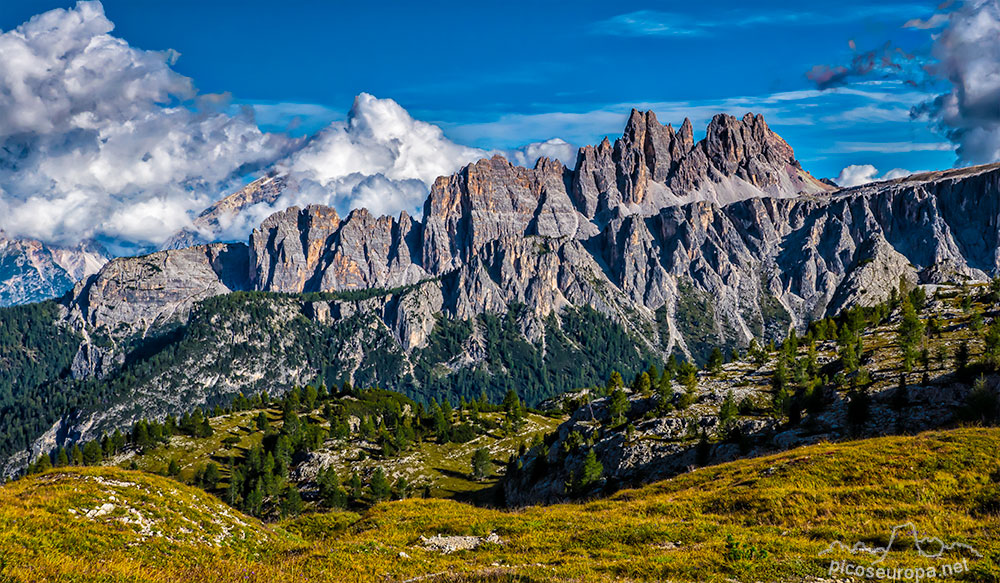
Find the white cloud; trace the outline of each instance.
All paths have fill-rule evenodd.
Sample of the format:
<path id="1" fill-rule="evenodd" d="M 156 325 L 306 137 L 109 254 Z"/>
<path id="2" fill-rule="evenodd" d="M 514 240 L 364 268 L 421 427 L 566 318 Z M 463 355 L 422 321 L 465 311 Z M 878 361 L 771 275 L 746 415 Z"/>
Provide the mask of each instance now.
<path id="1" fill-rule="evenodd" d="M 461 145 L 446 138 L 439 126 L 413 119 L 397 102 L 361 93 L 346 118 L 323 106 L 291 103 L 232 104 L 229 95 L 199 95 L 191 80 L 170 68 L 179 54 L 141 50 L 110 34 L 114 27 L 98 2 L 79 2 L 73 9 L 49 11 L 0 36 L 0 210 L 0 227 L 8 236 L 33 238 L 65 246 L 94 237 L 106 243 L 115 254 L 157 247 L 180 229 L 192 227 L 192 217 L 222 196 L 239 188 L 247 175 L 274 164 L 292 176 L 294 185 L 275 205 L 260 204 L 236 216 L 224 217 L 223 233 L 203 233 L 207 238 L 241 239 L 268 214 L 293 204 L 328 203 L 343 213 L 362 205 L 377 214 L 418 213 L 433 181 L 493 152 Z M 548 140 L 504 153 L 529 166 L 543 155 L 575 162 L 575 149 L 562 140 Z M 257 125 L 293 129 L 297 122 L 330 124 L 306 140 L 261 131 Z"/>
<path id="2" fill-rule="evenodd" d="M 191 213 L 205 207 L 242 173 L 270 163 L 287 153 L 295 143 L 284 136 L 261 133 L 248 109 L 227 115 L 227 96 L 199 95 L 190 80 L 170 69 L 177 53 L 140 50 L 109 34 L 114 28 L 99 2 L 78 2 L 74 9 L 49 11 L 0 36 L 0 165 L 0 227 L 10 235 L 31 237 L 65 245 L 91 237 L 117 240 L 124 246 L 155 246 L 188 221 Z"/>
<path id="3" fill-rule="evenodd" d="M 875 179 L 878 171 L 873 165 L 867 164 L 863 165 L 851 165 L 846 167 L 840 172 L 834 182 L 843 187 L 850 187 L 857 186 L 871 182 Z"/>
<path id="4" fill-rule="evenodd" d="M 908 176 L 915 173 L 905 169 L 899 168 L 895 168 L 888 171 L 882 176 L 881 180 L 891 180 Z"/>
<path id="5" fill-rule="evenodd" d="M 835 181 L 840 187 L 852 187 L 861 185 L 876 181 L 889 180 L 905 177 L 914 173 L 902 168 L 895 168 L 886 172 L 883 176 L 878 176 L 879 172 L 876 167 L 870 164 L 862 165 L 850 165 L 841 170 Z"/>
<path id="6" fill-rule="evenodd" d="M 345 120 L 332 123 L 314 136 L 299 150 L 277 164 L 278 169 L 290 176 L 289 185 L 274 204 L 259 203 L 220 220 L 221 231 L 201 234 L 206 239 L 242 240 L 271 213 L 296 205 L 321 204 L 332 206 L 344 217 L 354 208 L 364 207 L 376 215 L 398 215 L 402 210 L 419 217 L 425 199 L 435 179 L 455 172 L 465 165 L 492 154 L 494 152 L 459 145 L 446 138 L 438 126 L 415 119 L 395 101 L 363 93 L 357 96 Z"/>
<path id="7" fill-rule="evenodd" d="M 504 153 L 507 158 L 514 164 L 530 167 L 534 166 L 540 158 L 545 157 L 558 160 L 570 169 L 575 167 L 578 150 L 577 147 L 559 138 L 554 138 L 543 142 L 535 142 Z"/>
<path id="8" fill-rule="evenodd" d="M 279 164 L 291 176 L 293 185 L 273 204 L 260 204 L 243 211 L 228 224 L 223 233 L 204 235 L 232 239 L 242 239 L 270 213 L 293 205 L 326 204 L 335 207 L 343 216 L 355 208 L 364 207 L 376 215 L 397 215 L 402 210 L 419 217 L 425 199 L 435 178 L 452 174 L 467 164 L 498 153 L 507 156 L 513 163 L 531 167 L 542 156 L 558 159 L 571 167 L 576 162 L 576 148 L 562 139 L 552 139 L 505 151 L 487 150 L 463 146 L 449 140 L 438 126 L 415 119 L 394 100 L 377 98 L 363 93 L 357 97 L 345 121 L 334 123 L 319 133 L 304 147 Z"/>
<path id="9" fill-rule="evenodd" d="M 401 106 L 391 99 L 378 99 L 362 92 L 356 99 L 346 122 L 333 124 L 321 132 L 304 148 L 292 156 L 288 164 L 295 174 L 324 185 L 333 183 L 356 172 L 365 176 L 380 174 L 390 180 L 402 180 L 417 179 L 429 186 L 439 176 L 452 173 L 455 169 L 488 155 L 485 151 L 456 144 L 447 139 L 440 128 L 432 124 L 413 119 Z M 341 198 L 351 198 L 345 194 Z"/>
<path id="10" fill-rule="evenodd" d="M 914 115 L 926 115 L 958 146 L 956 152 L 960 163 L 970 164 L 985 163 L 1000 160 L 1000 87 L 1000 3 L 995 0 L 969 0 L 948 16 L 948 24 L 936 38 L 933 53 L 938 62 L 932 70 L 938 76 L 951 82 L 951 90 L 915 108 Z"/>

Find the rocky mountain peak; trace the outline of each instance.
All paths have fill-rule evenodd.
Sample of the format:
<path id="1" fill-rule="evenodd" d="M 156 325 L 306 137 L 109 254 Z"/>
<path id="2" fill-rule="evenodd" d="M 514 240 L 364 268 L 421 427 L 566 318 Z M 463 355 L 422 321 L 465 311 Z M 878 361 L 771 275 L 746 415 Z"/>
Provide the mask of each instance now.
<path id="1" fill-rule="evenodd" d="M 694 144 L 693 133 L 693 126 L 689 118 L 685 118 L 677 134 L 677 140 L 683 152 L 687 152 L 690 151 Z"/>
<path id="2" fill-rule="evenodd" d="M 741 119 L 723 114 L 715 115 L 708 127 L 704 143 L 706 153 L 713 164 L 727 174 L 739 176 L 756 184 L 769 180 L 771 185 L 777 181 L 766 173 L 783 165 L 799 166 L 791 146 L 769 128 L 762 115 L 748 113 Z"/>

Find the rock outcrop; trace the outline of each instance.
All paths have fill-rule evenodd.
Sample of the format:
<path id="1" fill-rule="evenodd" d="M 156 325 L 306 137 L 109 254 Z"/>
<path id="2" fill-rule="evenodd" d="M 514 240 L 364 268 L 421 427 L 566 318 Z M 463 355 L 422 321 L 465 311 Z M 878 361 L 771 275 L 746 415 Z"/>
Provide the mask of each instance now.
<path id="1" fill-rule="evenodd" d="M 156 274 L 137 271 L 132 259 L 116 260 L 97 281 L 148 280 L 162 290 L 145 301 L 104 294 L 103 288 L 79 288 L 73 300 L 90 326 L 114 329 L 124 322 L 130 334 L 156 325 L 167 314 L 180 314 L 174 296 L 196 299 L 236 289 L 294 293 L 389 289 L 430 281 L 430 307 L 407 306 L 405 311 L 385 318 L 407 351 L 424 346 L 435 312 L 463 319 L 485 312 L 503 312 L 513 303 L 526 305 L 537 321 L 522 326 L 530 339 L 541 340 L 541 320 L 567 306 L 589 304 L 624 325 L 656 351 L 703 359 L 712 345 L 744 346 L 754 337 L 783 335 L 786 329 L 854 304 L 879 301 L 903 279 L 925 282 L 983 279 L 999 270 L 1000 169 L 991 166 L 927 174 L 837 191 L 801 169 L 790 146 L 770 130 L 761 116 L 715 116 L 703 140 L 694 143 L 689 120 L 676 132 L 649 112 L 633 111 L 621 139 L 581 148 L 575 171 L 544 157 L 532 168 L 517 167 L 501 157 L 481 160 L 433 183 L 421 220 L 375 216 L 360 208 L 343 218 L 332 208 L 315 205 L 276 212 L 251 233 L 248 247 L 227 247 L 224 269 L 233 274 L 247 265 L 246 281 L 209 283 L 221 272 L 203 263 L 189 275 L 198 293 Z M 225 209 L 265 192 L 275 200 L 284 182 L 275 176 L 253 186 Z"/>
<path id="2" fill-rule="evenodd" d="M 196 303 L 206 298 L 248 288 L 247 247 L 242 244 L 213 244 L 184 249 L 163 251 L 144 256 L 115 259 L 95 274 L 76 284 L 65 305 L 65 320 L 85 338 L 74 360 L 73 375 L 79 378 L 95 375 L 104 377 L 125 359 L 121 343 L 156 332 L 169 325 L 183 323 Z M 106 342 L 94 342 L 92 336 L 95 332 L 107 338 Z"/>
<path id="3" fill-rule="evenodd" d="M 564 308 L 590 306 L 617 325 L 648 354 L 664 357 L 673 352 L 702 362 L 713 347 L 745 347 L 752 338 L 774 338 L 843 307 L 882 300 L 903 279 L 928 283 L 984 279 L 1000 272 L 1000 165 L 930 173 L 840 191 L 811 177 L 797 163 L 790 147 L 757 116 L 713 118 L 704 140 L 694 143 L 690 121 L 675 132 L 650 113 L 633 112 L 622 139 L 580 149 L 575 171 L 543 157 L 533 168 L 518 167 L 499 157 L 480 161 L 433 183 L 421 217 L 375 217 L 359 208 L 342 218 L 335 209 L 323 206 L 292 207 L 266 218 L 245 244 L 213 244 L 113 260 L 77 286 L 64 301 L 64 320 L 85 337 L 72 369 L 75 377 L 112 374 L 137 342 L 184 324 L 198 301 L 239 290 L 291 293 L 332 292 L 274 309 L 265 327 L 251 333 L 237 313 L 219 342 L 255 343 L 269 355 L 266 366 L 251 359 L 226 376 L 193 360 L 184 366 L 194 372 L 172 371 L 136 390 L 150 406 L 167 411 L 256 388 L 265 376 L 276 391 L 288 384 L 346 377 L 377 385 L 384 375 L 413 380 L 418 366 L 430 383 L 467 366 L 491 375 L 482 330 L 473 330 L 438 363 L 419 360 L 442 319 L 467 320 L 486 313 L 515 313 L 522 344 L 543 352 Z M 338 356 L 318 370 L 303 351 L 281 339 L 295 334 L 320 335 L 340 332 L 325 348 Z M 279 199 L 281 181 L 277 176 L 220 208 L 237 208 L 248 200 Z M 162 395 L 164 380 L 191 388 L 192 396 Z M 220 346 L 219 363 L 248 357 Z M 134 411 L 122 405 L 115 418 L 124 422 Z"/>

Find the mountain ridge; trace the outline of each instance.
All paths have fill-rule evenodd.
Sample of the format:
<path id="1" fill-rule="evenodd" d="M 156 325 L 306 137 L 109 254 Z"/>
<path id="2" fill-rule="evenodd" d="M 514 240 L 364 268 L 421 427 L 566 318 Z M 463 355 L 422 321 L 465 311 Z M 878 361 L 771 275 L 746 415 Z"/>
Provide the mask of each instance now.
<path id="1" fill-rule="evenodd" d="M 316 377 L 356 379 L 363 371 L 366 382 L 447 392 L 448 382 L 506 374 L 487 338 L 495 324 L 484 316 L 517 313 L 503 324 L 519 345 L 546 360 L 551 345 L 579 346 L 580 339 L 559 340 L 567 308 L 589 307 L 607 324 L 633 340 L 639 358 L 677 356 L 703 363 L 712 348 L 743 349 L 753 340 L 781 339 L 789 329 L 850 306 L 881 301 L 904 279 L 911 283 L 985 279 L 998 271 L 1000 238 L 983 238 L 1000 215 L 1000 172 L 996 166 L 940 172 L 837 191 L 803 173 L 789 147 L 757 116 L 716 116 L 704 140 L 691 145 L 689 121 L 675 134 L 650 114 L 633 113 L 622 139 L 581 149 L 575 171 L 544 157 L 532 168 L 517 167 L 500 156 L 481 160 L 434 182 L 419 221 L 407 215 L 376 217 L 363 208 L 342 217 L 330 206 L 291 207 L 267 217 L 245 243 L 213 244 L 113 260 L 61 301 L 59 325 L 68 326 L 83 338 L 71 370 L 74 380 L 113 378 L 125 363 L 161 344 L 205 300 L 238 291 L 321 295 L 271 310 L 276 333 L 279 317 L 304 318 L 311 335 L 344 325 L 369 335 L 378 356 L 350 339 L 330 339 L 340 352 L 323 366 L 340 367 L 334 375 L 305 362 L 272 362 L 275 392 Z M 240 389 L 255 390 L 263 372 L 248 364 L 235 385 L 217 386 L 206 369 L 186 403 L 210 402 Z M 98 430 L 108 411 L 87 411 L 58 423 L 58 435 Z M 155 384 L 134 387 L 159 415 L 182 406 L 176 394 L 157 394 Z M 469 327 L 426 363 L 427 351 L 453 324 Z M 701 184 L 681 205 L 668 183 Z M 362 301 L 346 301 L 321 294 L 362 294 Z"/>

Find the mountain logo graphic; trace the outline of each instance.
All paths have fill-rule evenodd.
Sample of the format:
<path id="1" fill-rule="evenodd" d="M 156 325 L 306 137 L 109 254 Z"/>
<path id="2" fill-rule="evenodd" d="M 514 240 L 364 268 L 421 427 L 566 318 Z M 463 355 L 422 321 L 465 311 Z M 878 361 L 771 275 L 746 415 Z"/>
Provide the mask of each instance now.
<path id="1" fill-rule="evenodd" d="M 885 547 L 875 546 L 868 546 L 864 541 L 859 541 L 850 546 L 840 541 L 834 541 L 825 549 L 818 554 L 821 556 L 839 551 L 845 551 L 851 554 L 867 554 L 874 557 L 873 563 L 877 564 L 883 561 L 896 543 L 903 539 L 912 539 L 918 554 L 923 557 L 931 559 L 941 559 L 946 552 L 955 551 L 966 552 L 978 558 L 983 557 L 974 547 L 960 542 L 947 543 L 937 537 L 921 537 L 912 521 L 893 527 L 888 542 Z"/>

